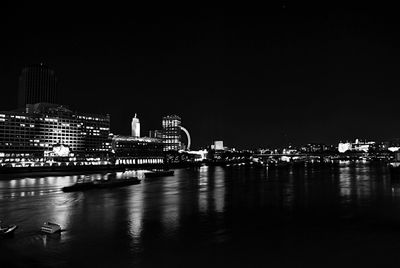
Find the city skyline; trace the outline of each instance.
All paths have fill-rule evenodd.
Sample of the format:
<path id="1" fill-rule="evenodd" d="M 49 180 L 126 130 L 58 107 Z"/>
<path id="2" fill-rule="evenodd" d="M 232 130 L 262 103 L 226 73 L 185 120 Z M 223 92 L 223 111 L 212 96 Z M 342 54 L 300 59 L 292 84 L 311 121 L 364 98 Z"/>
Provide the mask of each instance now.
<path id="1" fill-rule="evenodd" d="M 131 132 L 128 122 L 136 112 L 141 115 L 143 133 L 160 127 L 159 118 L 166 114 L 177 114 L 185 119 L 185 126 L 190 130 L 195 147 L 204 147 L 216 139 L 239 148 L 253 148 L 271 145 L 302 144 L 310 142 L 334 143 L 340 140 L 359 138 L 382 140 L 397 138 L 400 130 L 396 108 L 397 89 L 399 85 L 397 78 L 397 21 L 392 17 L 370 9 L 351 9 L 314 12 L 287 2 L 280 2 L 260 12 L 211 9 L 206 12 L 192 10 L 184 16 L 178 12 L 145 11 L 127 14 L 120 8 L 109 10 L 100 7 L 98 14 L 109 14 L 107 22 L 99 15 L 87 14 L 85 9 L 76 12 L 76 21 L 69 23 L 63 21 L 69 14 L 67 9 L 56 16 L 47 9 L 26 6 L 19 9 L 16 23 L 12 12 L 7 22 L 6 42 L 3 51 L 4 60 L 0 80 L 5 96 L 0 100 L 1 110 L 14 109 L 17 105 L 18 76 L 25 65 L 45 62 L 56 72 L 59 82 L 60 103 L 81 111 L 112 115 L 112 132 L 126 134 Z M 48 29 L 42 25 L 49 15 L 53 22 Z M 40 18 L 25 27 L 36 11 Z"/>
<path id="2" fill-rule="evenodd" d="M 44 1 L 6 3 L 0 51 L 0 238 L 1 249 L 0 267 L 331 267 L 364 267 L 394 266 L 398 261 L 398 235 L 400 198 L 400 116 L 398 101 L 400 94 L 400 18 L 394 5 L 324 1 L 316 3 L 287 0 L 268 1 L 258 6 L 245 3 L 224 5 L 183 5 L 111 1 L 103 2 Z"/>

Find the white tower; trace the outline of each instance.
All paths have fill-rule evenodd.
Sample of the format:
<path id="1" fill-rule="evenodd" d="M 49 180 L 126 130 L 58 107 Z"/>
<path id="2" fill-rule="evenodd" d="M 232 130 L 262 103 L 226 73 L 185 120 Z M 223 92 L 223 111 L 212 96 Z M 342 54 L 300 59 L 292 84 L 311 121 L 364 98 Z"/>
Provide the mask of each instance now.
<path id="1" fill-rule="evenodd" d="M 135 115 L 133 119 L 132 120 L 131 126 L 132 128 L 132 136 L 135 137 L 140 137 L 140 123 L 138 117 L 137 119 L 137 115 L 135 112 Z"/>

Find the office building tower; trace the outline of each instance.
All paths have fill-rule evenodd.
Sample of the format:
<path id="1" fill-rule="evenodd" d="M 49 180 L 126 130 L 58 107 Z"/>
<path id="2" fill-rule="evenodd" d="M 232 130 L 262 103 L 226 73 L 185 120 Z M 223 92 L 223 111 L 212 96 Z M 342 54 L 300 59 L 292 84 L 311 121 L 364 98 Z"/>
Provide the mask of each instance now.
<path id="1" fill-rule="evenodd" d="M 137 138 L 140 137 L 140 122 L 138 118 L 137 119 L 137 115 L 136 113 L 133 119 L 132 118 L 131 128 L 132 134 L 130 135 Z"/>
<path id="2" fill-rule="evenodd" d="M 162 120 L 162 128 L 163 126 L 162 138 L 164 146 L 164 151 L 177 151 L 181 149 L 182 148 L 181 143 L 181 119 L 179 116 L 175 115 L 170 115 L 168 116 L 164 116 Z"/>
<path id="3" fill-rule="evenodd" d="M 24 68 L 21 73 L 19 79 L 18 106 L 20 108 L 25 108 L 26 104 L 45 103 L 57 103 L 57 93 L 56 89 L 57 83 L 57 79 L 54 71 L 42 63 L 30 66 Z"/>

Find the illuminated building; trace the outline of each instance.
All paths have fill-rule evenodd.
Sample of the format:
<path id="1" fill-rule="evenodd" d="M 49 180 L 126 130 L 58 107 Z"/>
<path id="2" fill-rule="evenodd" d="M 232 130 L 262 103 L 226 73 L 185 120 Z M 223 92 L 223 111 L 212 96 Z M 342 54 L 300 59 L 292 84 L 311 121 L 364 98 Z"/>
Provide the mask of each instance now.
<path id="1" fill-rule="evenodd" d="M 318 153 L 327 152 L 325 151 L 329 150 L 329 146 L 326 145 L 322 143 L 308 143 L 308 144 L 302 147 L 301 150 L 302 152 L 307 153 Z"/>
<path id="2" fill-rule="evenodd" d="M 214 144 L 213 149 L 216 150 L 224 150 L 223 141 L 214 141 Z"/>
<path id="3" fill-rule="evenodd" d="M 346 142 L 344 143 L 340 142 L 338 145 L 338 149 L 339 153 L 343 153 L 347 151 L 351 150 L 351 144 L 350 142 Z"/>
<path id="4" fill-rule="evenodd" d="M 0 112 L 0 166 L 13 166 L 59 165 L 60 162 L 70 165 L 85 165 L 108 164 L 108 158 L 110 151 L 111 144 L 109 136 L 110 132 L 110 119 L 109 115 L 95 115 L 75 113 L 60 105 L 44 103 L 39 103 L 32 105 L 27 105 L 25 112 L 16 112 L 12 111 Z"/>
<path id="5" fill-rule="evenodd" d="M 388 147 L 388 149 L 387 147 L 388 151 L 392 152 L 396 152 L 400 150 L 400 147 Z"/>
<path id="6" fill-rule="evenodd" d="M 164 116 L 162 120 L 163 131 L 162 134 L 162 139 L 164 146 L 164 151 L 177 151 L 181 149 L 182 148 L 181 141 L 181 119 L 179 116 L 175 115 L 170 115 L 168 116 Z"/>
<path id="7" fill-rule="evenodd" d="M 347 151 L 353 151 L 364 152 L 368 152 L 369 150 L 375 143 L 374 141 L 361 141 L 358 139 L 356 139 L 354 143 L 348 142 L 340 142 L 338 145 L 338 151 L 341 153 L 343 153 Z"/>
<path id="8" fill-rule="evenodd" d="M 138 120 L 136 113 L 133 119 L 132 117 L 131 130 L 133 131 L 131 132 L 133 137 L 140 137 L 140 123 L 139 118 Z"/>
<path id="9" fill-rule="evenodd" d="M 204 150 L 191 151 L 187 151 L 188 154 L 194 156 L 194 158 L 193 158 L 195 162 L 200 162 L 205 160 L 206 158 L 207 160 L 208 152 L 208 151 L 204 149 Z"/>
<path id="10" fill-rule="evenodd" d="M 141 165 L 162 164 L 164 163 L 163 148 L 163 144 L 161 140 L 147 137 L 139 138 L 128 136 L 116 135 L 112 137 L 112 149 L 114 153 L 114 159 L 116 165 Z"/>
<path id="11" fill-rule="evenodd" d="M 18 106 L 20 108 L 25 108 L 25 104 L 44 103 L 53 103 L 53 104 L 57 102 L 56 93 L 57 95 L 56 87 L 57 83 L 57 79 L 54 71 L 42 63 L 41 64 L 29 66 L 24 68 L 21 73 L 19 79 Z"/>
<path id="12" fill-rule="evenodd" d="M 160 130 L 150 130 L 149 133 L 149 137 L 151 138 L 162 139 L 162 131 Z"/>

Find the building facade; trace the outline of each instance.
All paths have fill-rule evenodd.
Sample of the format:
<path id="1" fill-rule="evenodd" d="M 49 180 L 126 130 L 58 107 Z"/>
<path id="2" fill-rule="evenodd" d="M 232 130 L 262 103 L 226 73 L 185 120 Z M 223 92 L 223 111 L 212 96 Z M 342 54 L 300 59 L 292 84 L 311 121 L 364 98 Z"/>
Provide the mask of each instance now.
<path id="1" fill-rule="evenodd" d="M 109 157 L 111 145 L 110 134 L 110 119 L 109 115 L 92 115 L 72 112 L 65 107 L 60 105 L 44 103 L 39 103 L 32 105 L 27 105 L 26 112 L 16 112 L 12 111 L 0 112 L 0 166 L 31 166 L 56 165 L 61 162 L 70 165 L 84 165 L 109 164 Z"/>
<path id="2" fill-rule="evenodd" d="M 45 103 L 57 103 L 57 78 L 54 71 L 45 65 L 41 63 L 41 64 L 29 66 L 24 68 L 21 73 L 19 79 L 18 106 L 20 108 L 25 108 L 26 104 Z"/>
<path id="3" fill-rule="evenodd" d="M 217 150 L 224 150 L 224 146 L 223 141 L 214 141 L 214 144 L 212 149 Z"/>
<path id="4" fill-rule="evenodd" d="M 358 139 L 356 139 L 355 142 L 340 142 L 338 145 L 338 149 L 339 153 L 343 153 L 347 151 L 366 152 L 368 152 L 371 147 L 374 146 L 375 142 L 373 141 L 362 141 Z"/>
<path id="5" fill-rule="evenodd" d="M 144 137 L 142 138 L 138 138 L 130 136 L 114 135 L 112 138 L 112 142 L 113 162 L 117 165 L 144 165 L 163 164 L 164 162 L 163 144 L 161 140 L 157 139 Z"/>
<path id="6" fill-rule="evenodd" d="M 164 151 L 177 151 L 181 149 L 182 148 L 181 141 L 181 119 L 179 116 L 175 115 L 167 115 L 169 116 L 164 116 L 162 119 L 162 128 L 163 126 L 162 135 L 162 139 L 164 146 Z"/>
<path id="7" fill-rule="evenodd" d="M 149 132 L 149 136 L 150 138 L 154 138 L 162 140 L 162 130 L 150 130 Z"/>

